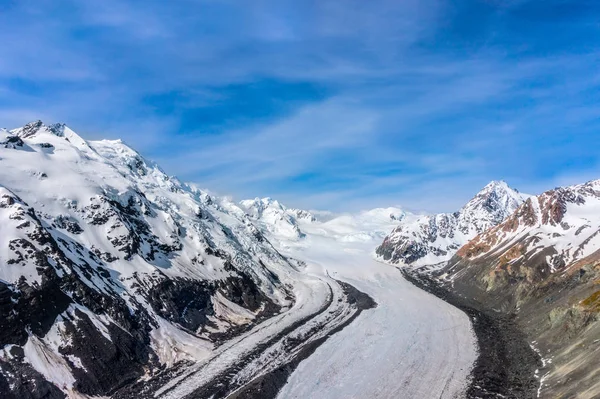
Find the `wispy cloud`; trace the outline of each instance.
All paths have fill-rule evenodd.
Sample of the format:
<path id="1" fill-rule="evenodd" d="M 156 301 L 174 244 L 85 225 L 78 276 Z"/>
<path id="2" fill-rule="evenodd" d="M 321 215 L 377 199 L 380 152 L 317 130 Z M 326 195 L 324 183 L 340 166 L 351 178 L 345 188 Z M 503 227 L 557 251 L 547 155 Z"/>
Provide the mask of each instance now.
<path id="1" fill-rule="evenodd" d="M 326 166 L 331 157 L 345 151 L 353 152 L 368 145 L 371 138 L 376 136 L 375 128 L 377 120 L 376 114 L 339 99 L 334 98 L 324 102 L 307 106 L 285 120 L 262 126 L 231 131 L 217 136 L 201 136 L 193 140 L 196 151 L 191 151 L 186 154 L 184 159 L 170 160 L 168 154 L 161 162 L 173 168 L 182 161 L 189 165 L 187 172 L 192 176 L 198 174 L 209 176 L 208 183 L 238 186 L 251 186 L 259 182 L 272 180 L 278 182 L 306 172 L 317 171 Z"/>

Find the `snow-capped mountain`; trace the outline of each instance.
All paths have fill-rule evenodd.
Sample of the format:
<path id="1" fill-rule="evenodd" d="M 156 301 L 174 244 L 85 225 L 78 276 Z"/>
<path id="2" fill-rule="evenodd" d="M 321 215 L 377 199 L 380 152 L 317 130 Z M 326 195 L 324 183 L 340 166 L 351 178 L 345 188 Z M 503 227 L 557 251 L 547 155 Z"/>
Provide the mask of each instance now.
<path id="1" fill-rule="evenodd" d="M 277 201 L 270 198 L 256 198 L 253 200 L 244 200 L 240 202 L 240 207 L 243 209 L 264 228 L 275 236 L 290 240 L 296 240 L 304 237 L 305 235 L 300 228 L 299 222 L 309 223 L 316 222 L 317 218 L 308 211 L 290 208 L 288 209 Z"/>
<path id="2" fill-rule="evenodd" d="M 452 260 L 438 273 L 442 279 L 450 281 L 455 290 L 495 310 L 510 314 L 526 334 L 544 360 L 544 367 L 539 371 L 542 382 L 539 397 L 600 397 L 600 369 L 597 364 L 599 354 L 597 345 L 600 332 L 600 179 L 583 184 L 558 188 L 528 199 L 510 216 L 500 224 L 483 232 L 460 249 Z"/>
<path id="3" fill-rule="evenodd" d="M 374 241 L 382 238 L 402 220 L 410 214 L 398 208 L 380 208 L 354 213 L 343 213 L 337 214 L 330 212 L 310 211 L 293 208 L 288 208 L 276 200 L 269 198 L 250 200 L 242 200 L 240 205 L 270 239 L 284 248 L 289 247 L 305 247 L 310 240 L 306 240 L 307 235 L 314 238 L 318 236 L 343 242 Z"/>
<path id="4" fill-rule="evenodd" d="M 501 224 L 482 233 L 460 249 L 458 256 L 471 260 L 486 257 L 502 257 L 506 263 L 528 264 L 541 253 L 545 252 L 540 260 L 547 263 L 547 267 L 541 267 L 539 271 L 544 276 L 557 272 L 564 273 L 579 261 L 588 257 L 600 250 L 600 179 L 584 184 L 554 189 L 535 197 L 531 197 Z"/>
<path id="5" fill-rule="evenodd" d="M 392 264 L 419 266 L 436 264 L 449 260 L 461 246 L 480 233 L 501 222 L 518 208 L 528 196 L 520 193 L 509 187 L 504 181 L 492 181 L 464 206 L 457 212 L 406 218 L 386 237 L 381 245 L 376 250 L 377 256 L 381 259 Z"/>
<path id="6" fill-rule="evenodd" d="M 335 215 L 320 225 L 318 230 L 312 232 L 315 234 L 321 232 L 343 242 L 358 242 L 375 243 L 379 241 L 393 229 L 398 223 L 406 218 L 414 217 L 415 216 L 399 208 L 391 207 L 386 208 L 379 208 L 353 213 L 344 213 Z"/>
<path id="7" fill-rule="evenodd" d="M 143 376 L 186 359 L 201 360 L 210 355 L 216 343 L 238 333 L 248 326 L 288 307 L 293 303 L 292 281 L 295 265 L 279 254 L 243 210 L 233 203 L 207 194 L 166 175 L 157 165 L 147 161 L 121 141 L 86 141 L 62 123 L 48 126 L 39 121 L 11 131 L 0 130 L 0 341 L 0 398 L 15 398 L 111 395 L 114 390 Z"/>

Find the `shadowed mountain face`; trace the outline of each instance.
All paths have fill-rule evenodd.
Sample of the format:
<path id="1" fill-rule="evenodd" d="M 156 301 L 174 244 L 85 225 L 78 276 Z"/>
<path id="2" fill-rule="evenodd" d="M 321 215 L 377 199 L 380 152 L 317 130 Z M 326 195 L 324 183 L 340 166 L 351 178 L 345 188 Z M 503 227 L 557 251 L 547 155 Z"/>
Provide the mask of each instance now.
<path id="1" fill-rule="evenodd" d="M 600 179 L 580 185 L 558 188 L 528 199 L 511 215 L 498 225 L 480 234 L 460 249 L 457 253 L 439 273 L 442 278 L 451 282 L 455 290 L 476 300 L 487 308 L 513 315 L 520 328 L 524 331 L 544 360 L 545 367 L 538 373 L 542 380 L 541 397 L 563 397 L 594 398 L 600 396 L 600 368 L 596 365 L 600 355 L 598 340 L 600 333 L 600 204 Z"/>
<path id="2" fill-rule="evenodd" d="M 500 223 L 517 209 L 527 197 L 508 186 L 504 181 L 494 181 L 489 184 L 460 210 L 451 214 L 440 214 L 404 219 L 396 229 L 384 239 L 383 243 L 376 250 L 378 257 L 384 261 L 394 264 L 415 266 L 432 265 L 449 260 L 461 246 L 483 231 Z"/>
<path id="3" fill-rule="evenodd" d="M 0 345 L 0 396 L 4 398 L 62 397 L 77 392 L 89 395 L 108 395 L 117 388 L 179 362 L 202 360 L 210 354 L 215 343 L 290 305 L 293 299 L 285 285 L 285 274 L 295 267 L 272 247 L 243 211 L 234 204 L 209 195 L 164 174 L 158 166 L 148 162 L 120 141 L 87 142 L 63 124 L 47 126 L 38 121 L 12 131 L 0 130 Z"/>

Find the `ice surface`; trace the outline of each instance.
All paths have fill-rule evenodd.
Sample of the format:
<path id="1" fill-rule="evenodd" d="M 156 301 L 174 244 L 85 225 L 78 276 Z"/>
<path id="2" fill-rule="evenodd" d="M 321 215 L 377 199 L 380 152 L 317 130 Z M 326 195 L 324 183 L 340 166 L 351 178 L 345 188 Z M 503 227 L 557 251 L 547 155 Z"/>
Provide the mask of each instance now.
<path id="1" fill-rule="evenodd" d="M 476 342 L 468 317 L 458 309 L 408 283 L 396 268 L 376 261 L 371 256 L 378 240 L 362 242 L 309 233 L 304 248 L 288 249 L 287 254 L 307 261 L 310 272 L 316 275 L 330 274 L 334 278 L 344 280 L 372 296 L 378 304 L 377 308 L 363 312 L 356 320 L 328 340 L 312 355 L 300 364 L 280 393 L 278 398 L 324 398 L 453 398 L 464 392 L 468 376 L 476 357 Z"/>

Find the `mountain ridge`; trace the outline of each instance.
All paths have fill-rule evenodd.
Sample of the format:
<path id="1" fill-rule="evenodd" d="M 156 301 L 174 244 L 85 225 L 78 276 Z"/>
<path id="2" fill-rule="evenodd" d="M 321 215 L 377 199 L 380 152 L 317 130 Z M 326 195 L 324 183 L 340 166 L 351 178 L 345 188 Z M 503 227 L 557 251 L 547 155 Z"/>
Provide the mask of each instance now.
<path id="1" fill-rule="evenodd" d="M 361 236 L 365 239 L 372 239 L 386 233 L 397 223 L 407 217 L 412 217 L 413 215 L 399 208 L 392 207 L 384 208 L 378 208 L 352 213 L 339 213 L 311 211 L 294 208 L 288 208 L 280 202 L 269 197 L 240 201 L 240 206 L 264 231 L 268 235 L 274 240 L 285 245 L 302 246 L 303 240 L 310 236 L 320 235 L 334 237 L 343 240 L 350 240 Z"/>
<path id="2" fill-rule="evenodd" d="M 450 290 L 472 300 L 488 313 L 503 315 L 516 323 L 542 360 L 542 366 L 536 374 L 540 381 L 538 397 L 572 397 L 593 398 L 600 395 L 600 371 L 597 366 L 598 355 L 597 338 L 600 332 L 600 241 L 600 180 L 593 180 L 586 183 L 553 189 L 529 198 L 501 223 L 482 232 L 458 250 L 453 258 L 437 270 L 420 272 L 431 273 Z"/>
<path id="3" fill-rule="evenodd" d="M 492 181 L 479 192 L 458 211 L 453 213 L 445 213 L 419 216 L 414 220 L 407 220 L 393 230 L 376 250 L 376 255 L 381 260 L 392 264 L 418 266 L 439 264 L 450 259 L 458 249 L 476 235 L 501 222 L 507 217 L 528 197 L 511 188 L 503 181 Z"/>
<path id="4" fill-rule="evenodd" d="M 133 380 L 183 361 L 205 359 L 219 342 L 292 305 L 294 300 L 293 287 L 297 265 L 280 254 L 235 204 L 209 195 L 166 175 L 160 168 L 120 141 L 85 141 L 64 124 L 46 126 L 38 121 L 10 131 L 3 129 L 0 133 L 0 261 L 0 309 L 3 313 L 0 358 L 0 368 L 5 372 L 0 380 L 0 396 L 26 398 L 43 396 L 36 386 L 52 398 L 67 395 L 104 395 Z M 29 375 L 34 384 L 27 385 L 20 375 Z"/>

